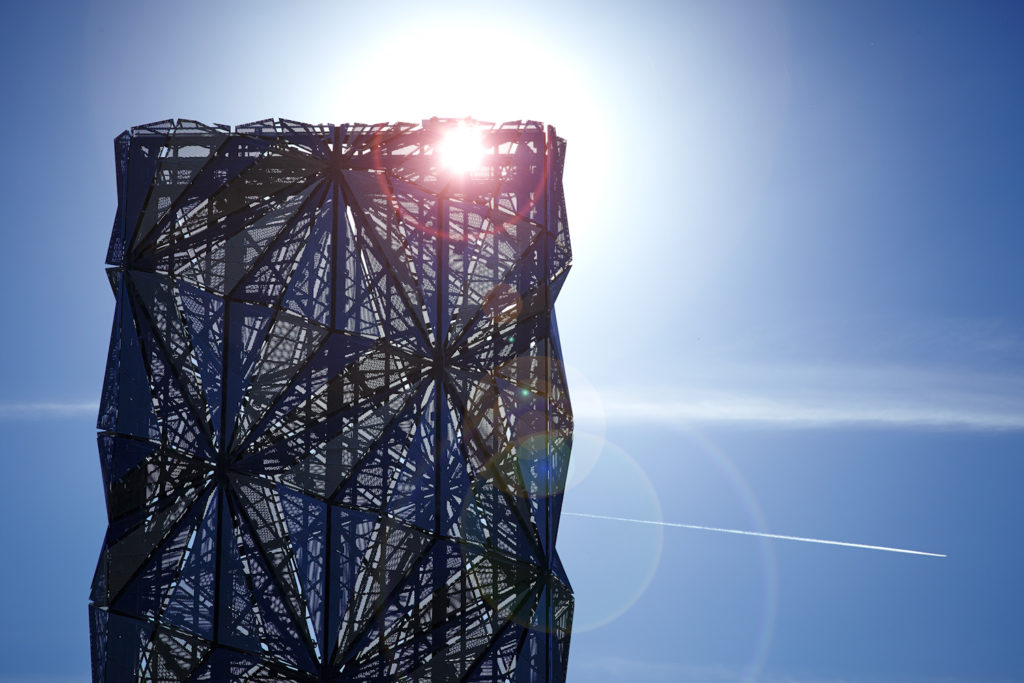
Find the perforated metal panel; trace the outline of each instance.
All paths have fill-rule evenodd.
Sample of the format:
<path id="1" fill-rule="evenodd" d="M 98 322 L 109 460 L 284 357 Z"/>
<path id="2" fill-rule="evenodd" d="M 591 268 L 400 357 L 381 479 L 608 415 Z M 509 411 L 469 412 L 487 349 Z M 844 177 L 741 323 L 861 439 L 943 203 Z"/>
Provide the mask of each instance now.
<path id="1" fill-rule="evenodd" d="M 573 424 L 552 305 L 569 268 L 570 252 L 561 182 L 564 141 L 538 123 L 477 124 L 486 153 L 482 167 L 464 174 L 445 170 L 439 162 L 438 141 L 458 122 L 434 119 L 419 125 L 310 125 L 274 119 L 231 128 L 181 120 L 136 127 L 116 138 L 118 208 L 107 261 L 116 307 L 98 427 L 109 524 L 96 573 L 90 610 L 95 681 L 561 681 L 565 678 L 573 601 L 555 546 Z"/>

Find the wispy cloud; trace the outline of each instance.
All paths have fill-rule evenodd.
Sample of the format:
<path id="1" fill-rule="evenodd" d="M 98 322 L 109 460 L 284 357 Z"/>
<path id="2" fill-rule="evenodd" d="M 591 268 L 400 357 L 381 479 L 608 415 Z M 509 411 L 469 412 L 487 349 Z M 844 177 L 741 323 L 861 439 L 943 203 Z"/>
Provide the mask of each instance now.
<path id="1" fill-rule="evenodd" d="M 958 428 L 988 430 L 1024 430 L 1024 411 L 995 408 L 986 410 L 966 406 L 960 408 L 938 405 L 898 405 L 869 401 L 839 401 L 819 402 L 811 400 L 784 399 L 747 395 L 717 395 L 708 397 L 677 400 L 660 400 L 616 398 L 603 402 L 603 416 L 610 420 L 668 422 L 744 422 L 796 427 L 821 427 L 849 425 L 942 428 Z M 588 416 L 585 409 L 580 416 Z"/>
<path id="2" fill-rule="evenodd" d="M 658 526 L 689 529 L 790 541 L 827 545 L 914 555 L 944 558 L 948 555 L 893 547 L 857 543 L 778 534 L 678 523 L 574 512 L 563 512 L 564 515 Z"/>
<path id="3" fill-rule="evenodd" d="M 876 426 L 989 430 L 1024 430 L 1024 377 L 959 373 L 940 373 L 900 367 L 808 366 L 730 367 L 708 374 L 684 378 L 666 378 L 662 385 L 603 387 L 573 394 L 574 411 L 581 419 L 596 418 L 614 421 L 680 423 L 753 423 L 796 428 L 846 426 Z"/>
<path id="4" fill-rule="evenodd" d="M 74 418 L 96 414 L 98 410 L 98 402 L 27 402 L 25 403 L 0 403 L 0 420 L 7 421 L 18 420 Z"/>

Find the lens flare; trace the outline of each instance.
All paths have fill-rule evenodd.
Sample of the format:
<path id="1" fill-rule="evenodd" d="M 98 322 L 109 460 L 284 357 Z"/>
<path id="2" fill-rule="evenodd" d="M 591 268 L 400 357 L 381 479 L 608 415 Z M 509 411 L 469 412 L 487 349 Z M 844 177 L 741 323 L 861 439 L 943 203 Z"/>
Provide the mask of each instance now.
<path id="1" fill-rule="evenodd" d="M 572 633 L 577 634 L 594 630 L 611 622 L 624 614 L 642 598 L 653 581 L 661 559 L 665 527 L 653 525 L 638 525 L 627 533 L 614 535 L 614 549 L 606 559 L 601 561 L 599 571 L 577 572 L 572 580 L 576 599 Z M 622 448 L 605 439 L 598 454 L 598 463 L 579 483 L 572 493 L 572 500 L 578 504 L 599 501 L 616 512 L 627 510 L 646 510 L 650 517 L 628 516 L 638 519 L 663 520 L 661 502 L 655 487 L 640 464 Z M 558 541 L 562 558 L 570 567 L 585 557 L 593 561 L 595 549 L 609 549 L 609 533 L 603 525 L 591 523 L 577 524 L 581 517 L 563 511 Z"/>

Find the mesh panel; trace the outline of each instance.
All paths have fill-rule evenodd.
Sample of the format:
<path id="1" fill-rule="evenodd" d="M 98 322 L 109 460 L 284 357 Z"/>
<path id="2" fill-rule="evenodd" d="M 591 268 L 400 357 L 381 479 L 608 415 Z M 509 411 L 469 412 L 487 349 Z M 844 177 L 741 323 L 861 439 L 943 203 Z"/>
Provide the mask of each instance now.
<path id="1" fill-rule="evenodd" d="M 93 585 L 90 618 L 94 681 L 561 681 L 565 676 L 574 602 L 554 545 L 571 444 L 572 417 L 552 306 L 569 266 L 570 250 L 561 180 L 566 143 L 536 121 L 477 125 L 485 152 L 481 167 L 457 174 L 440 165 L 440 140 L 458 121 L 335 126 L 271 119 L 230 128 L 172 119 L 133 128 L 115 140 L 118 204 L 107 257 L 116 306 L 98 423 L 100 452 L 109 523 Z"/>

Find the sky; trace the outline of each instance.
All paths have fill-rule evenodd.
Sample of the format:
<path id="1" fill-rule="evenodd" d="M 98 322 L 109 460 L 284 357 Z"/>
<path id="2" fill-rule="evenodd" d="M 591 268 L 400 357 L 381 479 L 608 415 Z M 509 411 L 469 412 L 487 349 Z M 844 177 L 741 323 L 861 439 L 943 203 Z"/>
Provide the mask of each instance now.
<path id="1" fill-rule="evenodd" d="M 455 2 L 22 3 L 6 9 L 2 33 L 4 248 L 0 253 L 5 333 L 0 336 L 0 516 L 7 560 L 0 564 L 0 683 L 89 680 L 87 598 L 105 524 L 94 424 L 114 302 L 102 268 L 116 203 L 112 140 L 127 127 L 176 116 L 232 125 L 274 116 L 312 122 L 418 121 L 433 116 L 468 116 L 487 121 L 534 119 L 553 124 L 568 142 L 565 182 L 575 264 L 556 306 L 576 417 L 576 440 L 558 547 L 577 596 L 569 682 L 668 681 L 723 683 L 1000 683 L 1024 680 L 1024 533 L 1024 203 L 1024 6 L 1008 2 Z M 585 514 L 920 550 L 936 557 L 596 518 Z"/>

